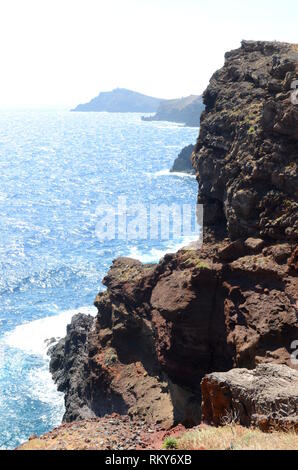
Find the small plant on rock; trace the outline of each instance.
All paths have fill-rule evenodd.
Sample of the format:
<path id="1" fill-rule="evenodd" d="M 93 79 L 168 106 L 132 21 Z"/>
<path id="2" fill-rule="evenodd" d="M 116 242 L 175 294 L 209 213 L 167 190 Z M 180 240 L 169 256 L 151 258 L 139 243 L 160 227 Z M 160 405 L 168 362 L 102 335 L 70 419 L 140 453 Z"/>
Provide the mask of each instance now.
<path id="1" fill-rule="evenodd" d="M 178 443 L 177 439 L 176 439 L 172 437 L 167 437 L 163 443 L 163 449 L 171 450 L 178 449 Z"/>
<path id="2" fill-rule="evenodd" d="M 110 366 L 117 363 L 118 362 L 118 358 L 116 352 L 112 349 L 111 349 L 106 353 L 105 358 L 105 364 L 106 366 Z"/>

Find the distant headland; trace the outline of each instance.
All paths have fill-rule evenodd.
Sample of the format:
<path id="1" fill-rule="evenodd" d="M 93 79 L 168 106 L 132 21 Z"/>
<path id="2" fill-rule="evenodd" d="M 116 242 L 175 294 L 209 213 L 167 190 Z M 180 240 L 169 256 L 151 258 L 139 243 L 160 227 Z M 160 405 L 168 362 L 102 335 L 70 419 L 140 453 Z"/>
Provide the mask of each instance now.
<path id="1" fill-rule="evenodd" d="M 199 127 L 200 117 L 204 107 L 201 96 L 193 95 L 177 99 L 166 100 L 149 96 L 130 90 L 123 88 L 117 88 L 111 91 L 98 93 L 100 94 L 87 103 L 76 106 L 72 111 L 79 112 L 120 112 L 125 113 L 129 112 L 154 113 L 154 115 L 141 117 L 145 121 L 167 121 L 181 123 L 190 126 Z"/>
<path id="2" fill-rule="evenodd" d="M 145 121 L 167 121 L 185 124 L 185 125 L 195 127 L 199 127 L 201 114 L 203 112 L 204 108 L 202 97 L 197 95 L 191 95 L 189 96 L 178 99 L 168 100 L 161 102 L 157 111 L 154 116 L 146 116 L 142 118 Z"/>
<path id="3" fill-rule="evenodd" d="M 80 104 L 71 111 L 80 112 L 131 112 L 152 113 L 156 112 L 159 106 L 163 100 L 158 98 L 147 96 L 143 94 L 122 88 L 117 88 L 109 92 L 102 92 L 96 97 L 89 102 L 84 104 Z"/>

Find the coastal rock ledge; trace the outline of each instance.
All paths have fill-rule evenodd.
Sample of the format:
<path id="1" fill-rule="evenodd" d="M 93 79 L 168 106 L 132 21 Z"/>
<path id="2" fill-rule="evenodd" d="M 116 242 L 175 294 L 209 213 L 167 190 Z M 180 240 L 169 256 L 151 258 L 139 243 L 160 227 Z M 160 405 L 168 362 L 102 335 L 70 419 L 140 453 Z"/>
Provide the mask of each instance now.
<path id="1" fill-rule="evenodd" d="M 294 377 L 291 387 L 294 396 L 285 401 L 284 415 L 297 418 L 297 366 L 293 360 L 295 345 L 298 338 L 298 246 L 298 181 L 297 168 L 298 146 L 298 106 L 291 101 L 292 83 L 297 78 L 298 62 L 298 46 L 283 43 L 244 41 L 240 49 L 227 53 L 224 67 L 214 74 L 204 95 L 205 110 L 202 115 L 200 133 L 193 155 L 193 164 L 197 172 L 199 184 L 199 202 L 204 204 L 204 243 L 200 250 L 183 249 L 174 254 L 168 254 L 157 265 L 144 265 L 135 260 L 124 258 L 116 259 L 103 282 L 107 290 L 98 294 L 95 301 L 98 312 L 97 317 L 75 316 L 66 337 L 52 348 L 50 369 L 59 389 L 65 393 L 65 421 L 99 417 L 115 413 L 166 429 L 178 423 L 191 426 L 201 423 L 201 383 L 203 379 L 203 418 L 217 421 L 212 396 L 216 395 L 224 407 L 220 414 L 228 413 L 239 392 L 239 383 L 243 384 L 244 405 L 248 408 L 246 425 L 251 425 L 254 406 L 271 426 L 280 425 L 280 420 L 271 419 L 274 407 L 279 405 L 274 383 L 286 384 L 289 377 Z M 222 376 L 226 382 L 229 399 L 220 387 Z M 272 384 L 271 391 L 261 392 L 264 383 Z M 254 389 L 259 391 L 252 407 Z M 271 364 L 281 365 L 276 370 Z M 256 388 L 251 388 L 252 379 Z"/>
<path id="2" fill-rule="evenodd" d="M 265 431 L 272 429 L 278 429 L 288 431 L 298 431 L 298 372 L 283 365 L 271 364 L 265 364 L 258 366 L 255 370 L 235 369 L 225 373 L 213 373 L 205 377 L 202 382 L 202 413 L 204 421 L 216 425 L 228 424 L 232 422 L 237 422 L 245 426 L 256 426 Z"/>

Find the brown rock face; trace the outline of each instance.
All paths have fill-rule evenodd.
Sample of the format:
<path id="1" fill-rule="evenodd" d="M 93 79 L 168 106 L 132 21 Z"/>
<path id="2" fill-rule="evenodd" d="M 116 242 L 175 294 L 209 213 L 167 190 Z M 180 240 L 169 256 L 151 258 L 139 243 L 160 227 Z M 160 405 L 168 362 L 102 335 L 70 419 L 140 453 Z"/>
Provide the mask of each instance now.
<path id="1" fill-rule="evenodd" d="M 92 320 L 75 319 L 69 329 L 67 337 L 52 349 L 51 370 L 60 390 L 64 390 L 66 406 L 65 421 L 104 415 L 114 412 L 143 419 L 149 424 L 158 424 L 166 428 L 180 422 L 186 425 L 197 424 L 201 418 L 201 380 L 207 373 L 228 371 L 233 367 L 253 369 L 260 365 L 256 373 L 244 372 L 252 377 L 259 377 L 259 371 L 267 371 L 266 364 L 277 363 L 293 369 L 297 367 L 291 357 L 298 337 L 297 218 L 297 143 L 296 108 L 290 99 L 291 84 L 296 75 L 297 46 L 277 43 L 243 42 L 241 49 L 227 53 L 224 67 L 213 76 L 204 97 L 206 106 L 194 159 L 200 184 L 199 202 L 204 204 L 205 241 L 201 250 L 182 250 L 175 254 L 167 255 L 156 265 L 143 265 L 137 261 L 125 258 L 116 259 L 104 280 L 107 291 L 98 295 L 95 302 L 99 312 L 96 319 Z M 203 393 L 207 404 L 208 387 Z"/>
<path id="2" fill-rule="evenodd" d="M 291 100 L 294 84 L 298 77 L 298 46 L 282 43 L 256 42 L 243 41 L 241 48 L 227 53 L 224 67 L 214 74 L 204 95 L 206 109 L 201 118 L 201 128 L 193 163 L 198 173 L 198 179 L 200 187 L 199 200 L 205 207 L 205 225 L 214 230 L 226 231 L 233 240 L 251 235 L 274 240 L 293 240 L 297 242 L 298 234 L 298 206 L 297 202 L 298 190 L 297 164 L 298 158 L 298 100 Z"/>
<path id="3" fill-rule="evenodd" d="M 294 247 L 288 244 L 266 246 L 257 239 L 250 239 L 238 244 L 235 252 L 236 260 L 232 257 L 234 243 L 228 242 L 205 244 L 200 252 L 183 250 L 174 255 L 167 255 L 159 265 L 149 266 L 127 258 L 121 258 L 115 261 L 104 281 L 108 287 L 107 291 L 98 295 L 95 304 L 98 309 L 98 316 L 83 334 L 80 317 L 74 320 L 67 338 L 58 344 L 52 352 L 51 369 L 60 390 L 66 391 L 66 421 L 94 416 L 102 416 L 114 412 L 144 419 L 148 424 L 159 424 L 167 428 L 178 422 L 190 425 L 200 422 L 200 383 L 205 374 L 215 371 L 227 371 L 233 367 L 245 367 L 253 369 L 259 364 L 274 362 L 294 367 L 291 361 L 292 344 L 297 338 L 298 327 L 297 312 L 297 297 L 298 283 L 296 274 L 287 262 L 293 259 Z"/>
<path id="4" fill-rule="evenodd" d="M 253 371 L 245 369 L 236 369 L 223 373 L 214 373 L 206 376 L 202 382 L 202 420 L 217 425 L 227 424 L 227 422 L 237 422 L 245 426 L 259 426 L 264 432 L 273 429 L 298 431 L 298 372 L 282 365 L 270 364 L 259 366 Z"/>

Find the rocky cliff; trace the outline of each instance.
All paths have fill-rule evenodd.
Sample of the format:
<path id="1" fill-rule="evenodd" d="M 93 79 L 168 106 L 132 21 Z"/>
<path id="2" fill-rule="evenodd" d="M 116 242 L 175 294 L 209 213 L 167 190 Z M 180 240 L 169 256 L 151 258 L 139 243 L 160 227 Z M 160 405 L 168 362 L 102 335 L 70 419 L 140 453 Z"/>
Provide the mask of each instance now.
<path id="1" fill-rule="evenodd" d="M 298 303 L 297 192 L 297 139 L 298 107 L 291 100 L 291 86 L 297 74 L 297 46 L 287 44 L 244 41 L 240 49 L 227 53 L 224 67 L 213 76 L 204 96 L 206 109 L 202 116 L 200 133 L 193 158 L 199 181 L 199 202 L 204 204 L 205 240 L 201 250 L 182 250 L 175 254 L 166 255 L 157 265 L 144 265 L 134 260 L 123 258 L 116 260 L 104 280 L 107 291 L 98 295 L 95 302 L 99 312 L 95 320 L 81 316 L 74 318 L 66 338 L 52 349 L 51 369 L 54 378 L 66 397 L 66 421 L 103 415 L 115 412 L 129 415 L 166 428 L 180 422 L 190 426 L 200 422 L 201 381 L 207 373 L 228 371 L 234 367 L 252 369 L 261 364 L 276 363 L 295 368 L 291 356 L 294 341 L 298 339 Z"/>
<path id="2" fill-rule="evenodd" d="M 197 170 L 200 188 L 199 201 L 205 208 L 205 226 L 218 228 L 221 224 L 227 235 L 233 239 L 255 235 L 260 236 L 267 240 L 285 240 L 297 242 L 298 232 L 298 209 L 297 205 L 298 187 L 297 156 L 298 106 L 292 103 L 291 98 L 298 74 L 298 46 L 281 43 L 243 41 L 241 48 L 227 53 L 224 67 L 214 74 L 204 95 L 206 110 L 201 117 L 201 128 L 193 164 Z"/>

